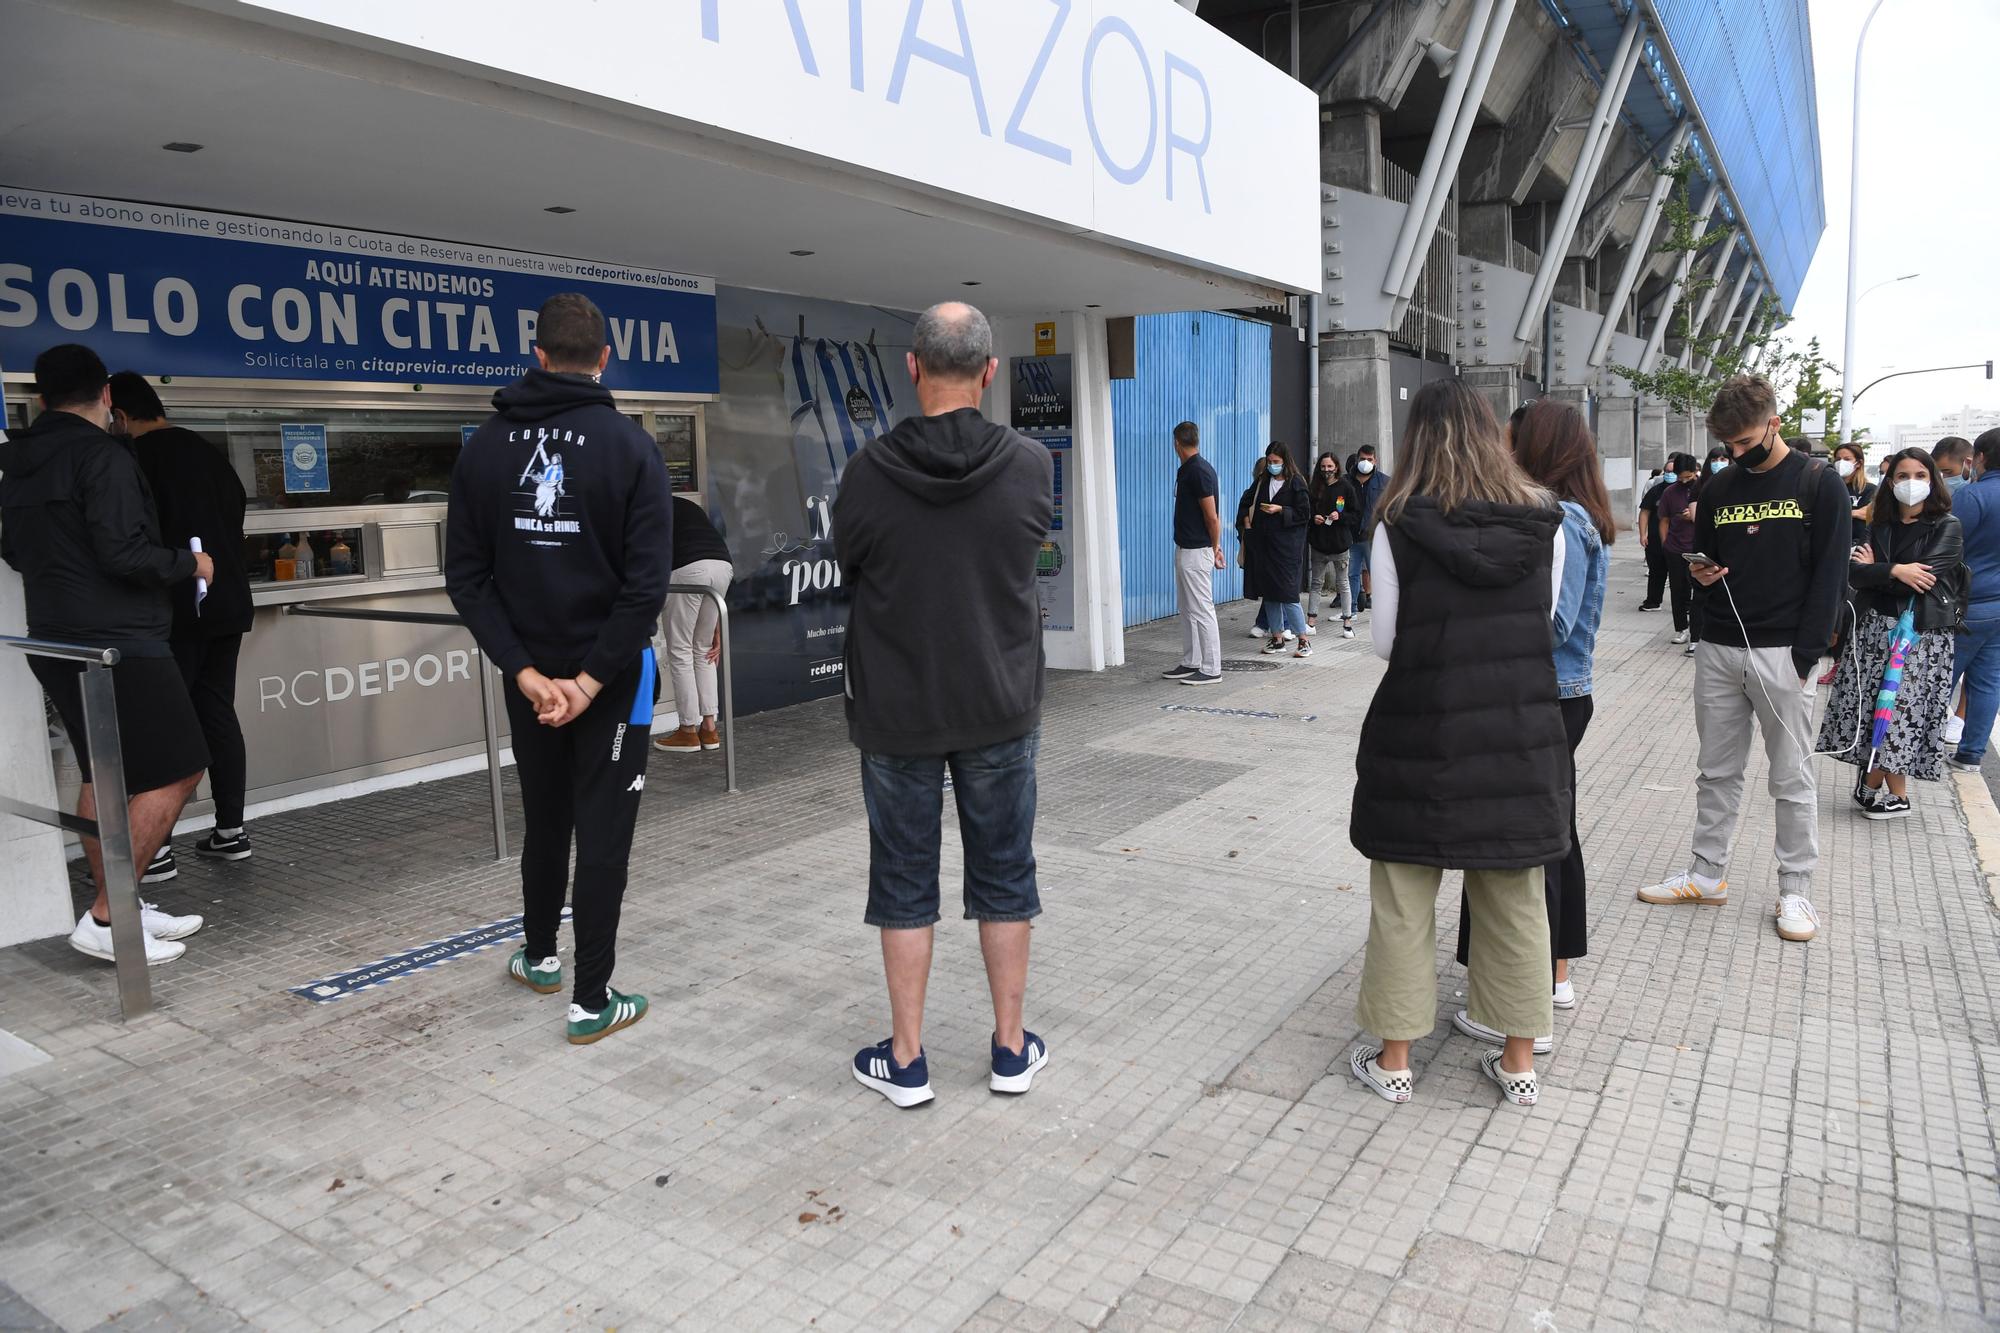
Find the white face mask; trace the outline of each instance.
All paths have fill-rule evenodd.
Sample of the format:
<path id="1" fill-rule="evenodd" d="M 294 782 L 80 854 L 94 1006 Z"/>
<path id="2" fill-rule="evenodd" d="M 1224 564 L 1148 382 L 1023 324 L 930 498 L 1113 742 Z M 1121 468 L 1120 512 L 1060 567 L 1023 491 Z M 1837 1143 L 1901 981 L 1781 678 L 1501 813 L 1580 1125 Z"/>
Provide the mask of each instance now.
<path id="1" fill-rule="evenodd" d="M 1924 502 L 1931 492 L 1930 482 L 1922 479 L 1905 479 L 1895 483 L 1893 491 L 1898 501 L 1904 504 L 1914 506 Z"/>
<path id="2" fill-rule="evenodd" d="M 1357 461 L 1356 467 L 1356 471 L 1362 475 L 1367 475 L 1373 472 L 1375 466 L 1373 462 L 1365 459 Z"/>
<path id="3" fill-rule="evenodd" d="M 1848 459 L 1838 459 L 1835 464 L 1837 474 L 1843 479 L 1850 477 L 1856 469 L 1855 461 Z"/>

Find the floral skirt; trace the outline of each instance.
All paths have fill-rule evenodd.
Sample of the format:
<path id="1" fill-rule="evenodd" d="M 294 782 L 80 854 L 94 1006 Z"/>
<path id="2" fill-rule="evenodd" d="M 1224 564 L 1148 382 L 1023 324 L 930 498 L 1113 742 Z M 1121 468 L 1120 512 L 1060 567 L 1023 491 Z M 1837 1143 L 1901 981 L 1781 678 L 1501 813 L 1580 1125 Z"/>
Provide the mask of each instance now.
<path id="1" fill-rule="evenodd" d="M 1948 629 L 1920 633 L 1907 658 L 1890 725 L 1874 767 L 1888 772 L 1934 781 L 1945 776 L 1944 728 L 1950 712 L 1954 637 Z M 1816 748 L 1858 768 L 1868 764 L 1876 703 L 1888 657 L 1888 640 L 1896 622 L 1871 609 L 1863 615 L 1843 647 Z"/>

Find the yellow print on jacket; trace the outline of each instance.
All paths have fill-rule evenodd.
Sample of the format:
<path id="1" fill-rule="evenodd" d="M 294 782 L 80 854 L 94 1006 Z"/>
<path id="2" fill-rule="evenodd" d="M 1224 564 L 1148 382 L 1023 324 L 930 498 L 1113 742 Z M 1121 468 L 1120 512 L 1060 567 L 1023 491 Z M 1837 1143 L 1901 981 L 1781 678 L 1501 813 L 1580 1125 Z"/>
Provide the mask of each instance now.
<path id="1" fill-rule="evenodd" d="M 1803 521 L 1805 517 L 1802 507 L 1796 499 L 1789 498 L 1748 504 L 1721 506 L 1715 512 L 1713 522 L 1718 526 L 1756 524 L 1769 520 L 1790 519 Z"/>

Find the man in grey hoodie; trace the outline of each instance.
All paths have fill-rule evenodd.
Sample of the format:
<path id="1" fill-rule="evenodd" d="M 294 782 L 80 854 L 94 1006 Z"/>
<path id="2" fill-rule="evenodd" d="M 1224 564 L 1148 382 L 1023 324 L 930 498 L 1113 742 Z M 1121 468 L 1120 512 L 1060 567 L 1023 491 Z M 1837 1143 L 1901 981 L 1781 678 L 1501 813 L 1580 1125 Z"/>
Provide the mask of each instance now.
<path id="1" fill-rule="evenodd" d="M 1032 918 L 1040 913 L 1033 840 L 1043 661 L 1035 563 L 1053 518 L 1052 464 L 1046 448 L 982 416 L 978 406 L 998 367 L 988 320 L 972 306 L 950 302 L 925 311 L 916 324 L 908 365 L 921 411 L 857 453 L 847 465 L 833 509 L 834 541 L 851 602 L 844 668 L 850 738 L 862 753 L 863 795 L 870 823 L 871 861 L 866 923 L 879 928 L 892 1012 L 892 1037 L 856 1053 L 853 1076 L 901 1108 L 933 1100 L 921 1036 L 934 924 L 940 917 L 939 864 L 944 774 L 951 771 L 964 853 L 964 915 L 977 921 L 994 1007 L 991 1090 L 1023 1094 L 1047 1059 L 1046 1043 L 1021 1025 Z"/>

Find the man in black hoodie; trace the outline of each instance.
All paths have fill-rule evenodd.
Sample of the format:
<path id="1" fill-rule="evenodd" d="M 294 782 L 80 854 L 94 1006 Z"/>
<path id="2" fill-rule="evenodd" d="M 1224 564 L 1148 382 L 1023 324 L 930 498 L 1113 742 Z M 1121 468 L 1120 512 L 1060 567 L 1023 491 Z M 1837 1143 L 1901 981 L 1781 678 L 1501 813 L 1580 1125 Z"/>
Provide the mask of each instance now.
<path id="1" fill-rule="evenodd" d="M 535 352 L 540 367 L 493 396 L 497 412 L 469 439 L 454 469 L 447 512 L 447 592 L 488 659 L 514 687 L 504 693 L 526 822 L 522 859 L 525 943 L 509 960 L 508 975 L 541 994 L 563 988 L 556 935 L 567 886 L 572 835 L 577 851 L 572 899 L 577 971 L 567 1024 L 570 1043 L 589 1044 L 643 1018 L 647 999 L 609 989 L 629 854 L 642 792 L 659 679 L 650 641 L 671 580 L 672 499 L 664 462 L 653 440 L 618 409 L 598 379 L 610 356 L 602 313 L 580 293 L 552 296 L 539 311 Z"/>
<path id="2" fill-rule="evenodd" d="M 149 487 L 129 447 L 106 431 L 111 419 L 107 370 L 88 347 L 70 343 L 49 349 L 35 360 L 36 389 L 44 410 L 31 426 L 0 443 L 0 555 L 23 576 L 28 631 L 34 638 L 117 650 L 122 657 L 112 671 L 134 859 L 144 867 L 162 845 L 208 764 L 208 753 L 185 687 L 169 651 L 169 588 L 215 575 L 210 556 L 163 545 Z M 78 816 L 96 819 L 91 759 L 83 712 L 80 662 L 30 657 L 30 667 L 54 705 L 75 752 L 82 779 Z M 73 947 L 91 957 L 113 961 L 107 884 L 99 841 L 82 840 L 99 891 L 70 938 Z M 178 941 L 200 929 L 201 916 L 174 917 L 142 904 L 141 918 L 148 964 L 171 962 L 186 950 Z"/>
<path id="3" fill-rule="evenodd" d="M 214 575 L 199 596 L 193 580 L 171 589 L 173 618 L 169 645 L 187 688 L 211 756 L 209 778 L 216 822 L 214 830 L 194 844 L 199 855 L 230 861 L 247 860 L 253 853 L 243 827 L 247 771 L 246 746 L 235 708 L 235 688 L 242 636 L 251 629 L 254 612 L 243 556 L 246 495 L 241 481 L 223 453 L 198 433 L 169 423 L 160 396 L 141 374 L 125 370 L 111 376 L 113 433 L 129 440 L 154 496 L 163 542 L 172 549 L 200 549 L 214 560 Z M 146 868 L 142 883 L 168 881 L 177 875 L 170 842 L 165 843 Z"/>
<path id="4" fill-rule="evenodd" d="M 934 926 L 940 915 L 939 864 L 944 773 L 951 768 L 963 847 L 965 916 L 977 920 L 995 1011 L 990 1089 L 1023 1094 L 1047 1059 L 1046 1043 L 1021 1025 L 1032 918 L 1040 913 L 1033 840 L 1043 661 L 1035 563 L 1053 518 L 1052 466 L 1047 449 L 983 417 L 978 406 L 998 367 L 987 319 L 968 304 L 949 303 L 927 310 L 916 323 L 908 365 L 922 415 L 903 421 L 849 460 L 832 510 L 836 552 L 851 599 L 845 672 L 849 736 L 862 753 L 863 795 L 870 823 L 871 861 L 866 923 L 879 928 L 892 1012 L 892 1036 L 854 1056 L 853 1076 L 901 1108 L 932 1100 L 921 1033 Z"/>

